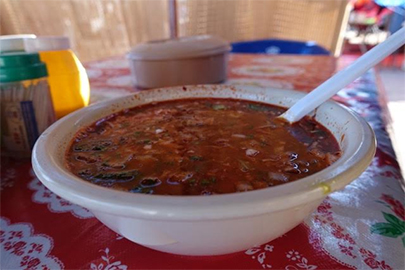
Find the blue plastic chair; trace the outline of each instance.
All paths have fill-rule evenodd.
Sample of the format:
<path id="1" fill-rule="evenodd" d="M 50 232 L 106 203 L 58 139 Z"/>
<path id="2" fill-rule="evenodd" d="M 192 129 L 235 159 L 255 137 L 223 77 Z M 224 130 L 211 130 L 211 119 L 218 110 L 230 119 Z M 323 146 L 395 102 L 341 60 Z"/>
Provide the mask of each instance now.
<path id="1" fill-rule="evenodd" d="M 232 43 L 232 53 L 239 53 L 276 54 L 290 54 L 313 55 L 330 55 L 329 51 L 312 41 L 304 42 L 285 40 L 269 39 L 264 40 L 246 41 Z"/>

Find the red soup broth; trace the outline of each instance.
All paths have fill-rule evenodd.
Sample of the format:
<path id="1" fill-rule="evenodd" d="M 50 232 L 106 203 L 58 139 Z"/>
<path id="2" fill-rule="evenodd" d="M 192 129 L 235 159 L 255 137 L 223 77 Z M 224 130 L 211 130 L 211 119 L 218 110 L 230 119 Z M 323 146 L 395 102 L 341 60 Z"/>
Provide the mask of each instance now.
<path id="1" fill-rule="evenodd" d="M 284 112 L 285 108 L 249 101 L 230 99 L 211 99 L 205 98 L 168 101 L 144 105 L 124 110 L 101 119 L 89 126 L 81 129 L 74 137 L 66 153 L 65 162 L 68 169 L 77 176 L 94 184 L 114 189 L 136 193 L 168 195 L 205 195 L 241 192 L 265 188 L 291 182 L 318 172 L 327 167 L 340 157 L 341 151 L 335 138 L 327 129 L 309 116 L 291 125 L 276 118 Z"/>

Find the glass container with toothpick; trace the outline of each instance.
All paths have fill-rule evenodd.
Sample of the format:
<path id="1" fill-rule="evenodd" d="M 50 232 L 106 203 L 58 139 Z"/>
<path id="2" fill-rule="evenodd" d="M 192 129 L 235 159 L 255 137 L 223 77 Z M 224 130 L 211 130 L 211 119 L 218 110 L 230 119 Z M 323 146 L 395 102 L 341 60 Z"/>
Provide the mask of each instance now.
<path id="1" fill-rule="evenodd" d="M 42 132 L 56 120 L 47 80 L 48 75 L 45 63 L 41 62 L 38 53 L 15 52 L 0 54 L 0 91 L 1 113 L 1 154 L 4 155 L 18 157 L 29 157 L 34 143 Z"/>

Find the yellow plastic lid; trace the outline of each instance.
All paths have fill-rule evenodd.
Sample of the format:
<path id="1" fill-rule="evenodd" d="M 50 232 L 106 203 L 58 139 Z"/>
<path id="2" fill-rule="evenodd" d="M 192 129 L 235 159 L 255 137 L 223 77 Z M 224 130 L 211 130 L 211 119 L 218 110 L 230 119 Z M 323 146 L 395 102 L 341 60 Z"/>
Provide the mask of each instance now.
<path id="1" fill-rule="evenodd" d="M 140 44 L 134 47 L 127 55 L 128 59 L 139 60 L 170 60 L 199 57 L 218 54 L 230 51 L 231 48 L 229 43 L 218 37 L 207 35 L 201 35 L 199 36 L 193 36 L 162 40 L 153 41 Z"/>

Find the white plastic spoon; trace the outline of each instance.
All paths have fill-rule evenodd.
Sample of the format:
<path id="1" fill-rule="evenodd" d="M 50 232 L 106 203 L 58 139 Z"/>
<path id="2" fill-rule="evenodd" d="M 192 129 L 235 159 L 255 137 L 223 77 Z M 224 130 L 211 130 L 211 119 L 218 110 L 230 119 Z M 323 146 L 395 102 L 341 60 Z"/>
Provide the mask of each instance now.
<path id="1" fill-rule="evenodd" d="M 405 26 L 392 35 L 385 41 L 375 47 L 366 53 L 346 68 L 333 76 L 299 100 L 283 114 L 280 117 L 291 123 L 298 121 L 307 114 L 315 109 L 334 95 L 339 91 L 382 60 L 396 50 L 405 43 Z"/>

